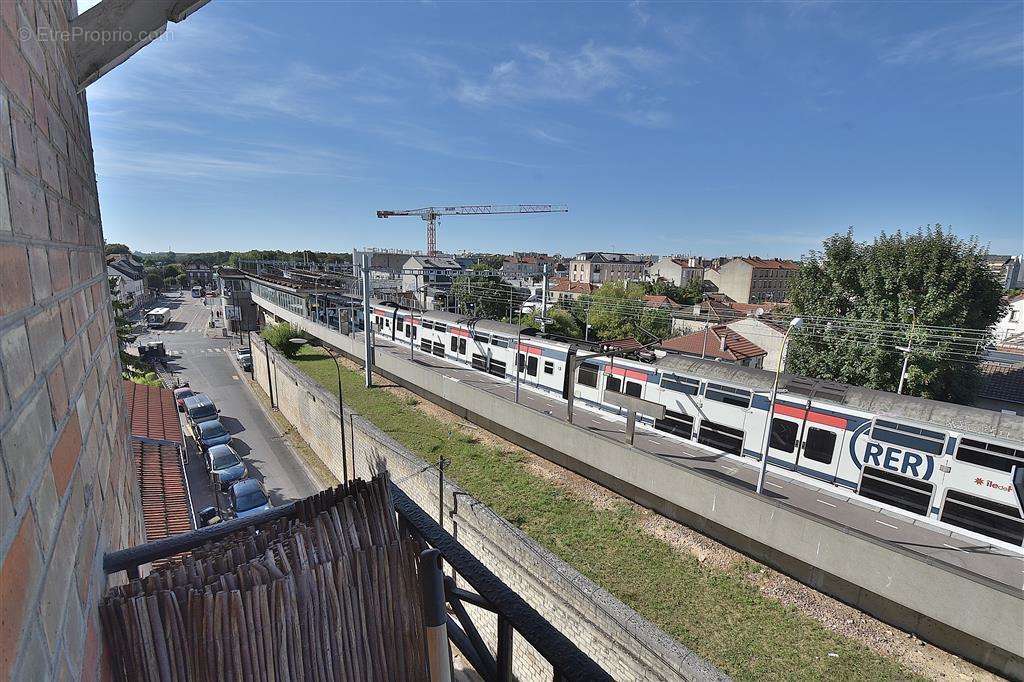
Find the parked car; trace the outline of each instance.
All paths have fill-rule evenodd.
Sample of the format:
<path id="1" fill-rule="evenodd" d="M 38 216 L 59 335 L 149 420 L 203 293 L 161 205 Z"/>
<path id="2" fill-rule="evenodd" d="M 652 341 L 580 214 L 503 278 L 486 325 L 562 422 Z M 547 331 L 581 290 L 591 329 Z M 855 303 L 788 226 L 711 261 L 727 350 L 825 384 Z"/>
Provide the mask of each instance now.
<path id="1" fill-rule="evenodd" d="M 268 510 L 273 507 L 266 490 L 262 483 L 256 479 L 244 479 L 231 485 L 228 495 L 228 503 L 235 518 L 243 518 L 255 515 Z"/>
<path id="2" fill-rule="evenodd" d="M 217 420 L 219 417 L 219 410 L 211 399 L 204 394 L 193 394 L 195 395 L 184 399 L 184 410 L 190 424 L 194 426 L 205 421 Z"/>
<path id="3" fill-rule="evenodd" d="M 160 341 L 151 341 L 149 342 L 141 343 L 138 347 L 139 358 L 143 360 L 148 359 L 159 359 L 165 357 L 166 354 L 164 342 Z"/>
<path id="4" fill-rule="evenodd" d="M 197 394 L 190 388 L 186 386 L 174 389 L 174 396 L 178 411 L 183 413 L 185 410 L 185 400 Z"/>
<path id="5" fill-rule="evenodd" d="M 237 453 L 229 444 L 209 446 L 205 462 L 213 485 L 218 486 L 222 491 L 226 491 L 231 484 L 248 476 L 246 465 Z"/>
<path id="6" fill-rule="evenodd" d="M 252 367 L 252 357 L 250 348 L 246 347 L 247 348 L 240 348 L 235 354 L 236 358 L 243 370 L 247 371 L 251 371 Z"/>
<path id="7" fill-rule="evenodd" d="M 220 421 L 219 419 L 213 419 L 194 425 L 193 430 L 197 444 L 202 452 L 206 452 L 210 447 L 229 444 L 232 438 L 230 434 Z"/>

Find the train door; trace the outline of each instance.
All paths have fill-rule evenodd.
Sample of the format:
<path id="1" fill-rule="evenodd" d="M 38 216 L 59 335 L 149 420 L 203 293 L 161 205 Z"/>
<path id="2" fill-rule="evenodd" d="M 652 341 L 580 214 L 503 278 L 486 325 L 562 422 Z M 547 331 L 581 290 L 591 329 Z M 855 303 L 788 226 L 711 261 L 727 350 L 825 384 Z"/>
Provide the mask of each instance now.
<path id="1" fill-rule="evenodd" d="M 568 400 L 569 395 L 570 385 L 573 383 L 571 373 L 574 367 L 574 360 L 576 352 L 576 348 L 574 346 L 570 346 L 567 352 L 562 379 L 563 380 L 562 395 L 562 400 Z"/>

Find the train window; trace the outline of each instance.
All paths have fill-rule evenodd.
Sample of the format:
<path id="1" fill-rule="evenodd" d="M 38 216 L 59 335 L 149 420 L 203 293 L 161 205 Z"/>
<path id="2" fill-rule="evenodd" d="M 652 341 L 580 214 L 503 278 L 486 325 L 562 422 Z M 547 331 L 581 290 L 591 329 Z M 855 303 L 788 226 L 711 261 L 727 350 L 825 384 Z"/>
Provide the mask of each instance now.
<path id="1" fill-rule="evenodd" d="M 492 342 L 491 340 L 492 345 L 499 347 L 506 348 L 509 346 L 509 341 L 505 339 L 498 337 L 492 337 Z"/>
<path id="2" fill-rule="evenodd" d="M 460 337 L 459 342 L 459 346 L 458 353 L 464 355 L 466 352 L 466 341 L 465 337 Z"/>
<path id="3" fill-rule="evenodd" d="M 799 427 L 797 423 L 788 420 L 777 418 L 773 418 L 769 441 L 769 447 L 789 453 L 793 453 L 795 449 L 797 436 Z"/>
<path id="4" fill-rule="evenodd" d="M 408 338 L 412 336 L 414 331 L 414 327 L 410 324 L 406 326 L 405 331 L 405 336 Z"/>
<path id="5" fill-rule="evenodd" d="M 981 534 L 1018 545 L 1024 544 L 1024 521 L 1019 510 L 1014 507 L 958 491 L 948 490 L 940 520 Z"/>
<path id="6" fill-rule="evenodd" d="M 402 318 L 398 318 L 396 323 L 396 327 L 397 331 L 401 331 L 400 332 L 404 330 L 404 322 Z"/>
<path id="7" fill-rule="evenodd" d="M 704 419 L 701 423 L 698 435 L 698 442 L 732 454 L 742 455 L 744 431 L 709 421 Z"/>
<path id="8" fill-rule="evenodd" d="M 450 347 L 453 352 L 457 352 L 458 348 L 458 345 L 459 337 L 453 335 L 451 338 L 451 342 Z"/>
<path id="9" fill-rule="evenodd" d="M 918 427 L 880 419 L 876 419 L 870 435 L 873 439 L 928 453 L 937 456 L 941 454 L 945 439 L 945 433 L 928 430 Z"/>
<path id="10" fill-rule="evenodd" d="M 708 399 L 749 409 L 751 396 L 750 391 L 714 383 L 708 383 L 706 388 L 705 395 Z"/>
<path id="11" fill-rule="evenodd" d="M 642 393 L 642 385 L 639 383 L 631 381 L 626 381 L 625 394 L 635 397 L 640 397 Z"/>
<path id="12" fill-rule="evenodd" d="M 834 432 L 814 427 L 810 427 L 805 438 L 805 444 L 804 455 L 807 459 L 826 464 L 831 464 L 835 450 L 836 436 Z"/>
<path id="13" fill-rule="evenodd" d="M 448 326 L 442 323 L 435 323 L 433 328 L 437 331 L 443 332 L 447 332 L 449 328 L 448 327 Z"/>
<path id="14" fill-rule="evenodd" d="M 428 353 L 432 351 L 432 341 L 426 338 L 422 338 L 420 343 L 421 347 L 421 350 Z"/>
<path id="15" fill-rule="evenodd" d="M 1014 466 L 1024 466 L 1024 450 L 1016 449 L 987 442 L 965 438 L 961 438 L 956 453 L 956 459 L 965 462 L 1001 471 L 1010 472 Z"/>
<path id="16" fill-rule="evenodd" d="M 420 325 L 422 329 L 432 329 L 433 327 L 432 323 L 431 323 L 427 320 L 423 319 L 422 321 L 421 319 Z"/>
<path id="17" fill-rule="evenodd" d="M 517 360 L 516 360 L 518 372 L 523 372 L 525 365 L 525 358 L 524 354 L 520 352 L 521 353 L 517 353 Z"/>
<path id="18" fill-rule="evenodd" d="M 441 357 L 445 357 L 445 347 L 443 343 L 438 342 L 434 342 L 432 351 L 435 356 Z"/>
<path id="19" fill-rule="evenodd" d="M 920 515 L 927 515 L 929 509 L 933 488 L 932 484 L 912 478 L 904 477 L 884 469 L 866 466 L 864 468 L 858 493 L 866 498 L 889 504 Z"/>
<path id="20" fill-rule="evenodd" d="M 615 376 L 609 375 L 606 378 L 606 382 L 605 389 L 608 391 L 612 391 L 617 393 L 621 393 L 621 386 L 622 382 L 620 378 Z"/>
<path id="21" fill-rule="evenodd" d="M 472 355 L 471 363 L 473 368 L 482 371 L 486 371 L 487 367 L 487 357 L 477 354 Z"/>
<path id="22" fill-rule="evenodd" d="M 492 358 L 490 364 L 488 371 L 495 376 L 504 377 L 506 369 L 506 363 L 501 361 L 496 360 Z"/>
<path id="23" fill-rule="evenodd" d="M 543 370 L 545 374 L 552 375 L 554 372 L 554 365 L 553 361 L 545 361 L 543 366 Z"/>
<path id="24" fill-rule="evenodd" d="M 667 389 L 672 390 L 691 395 L 695 395 L 699 392 L 700 380 L 678 375 L 666 373 L 661 376 L 661 387 Z"/>
<path id="25" fill-rule="evenodd" d="M 599 369 L 596 364 L 584 362 L 578 367 L 577 381 L 581 384 L 592 388 L 596 388 L 598 384 L 598 373 Z"/>
<path id="26" fill-rule="evenodd" d="M 526 371 L 529 376 L 536 376 L 538 368 L 538 359 L 536 355 L 532 355 L 527 358 L 527 362 Z"/>
<path id="27" fill-rule="evenodd" d="M 657 419 L 655 422 L 655 428 L 689 440 L 692 438 L 693 424 L 693 417 L 683 413 L 666 410 L 664 419 Z"/>
<path id="28" fill-rule="evenodd" d="M 488 344 L 490 341 L 490 336 L 486 334 L 478 334 L 473 334 L 473 337 L 478 343 L 483 344 Z"/>

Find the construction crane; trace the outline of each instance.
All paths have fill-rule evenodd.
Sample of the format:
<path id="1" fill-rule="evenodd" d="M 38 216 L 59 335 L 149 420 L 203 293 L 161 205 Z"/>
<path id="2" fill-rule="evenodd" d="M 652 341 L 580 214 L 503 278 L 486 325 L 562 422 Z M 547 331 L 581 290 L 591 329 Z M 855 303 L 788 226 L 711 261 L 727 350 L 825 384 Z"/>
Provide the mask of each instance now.
<path id="1" fill-rule="evenodd" d="M 433 256 L 437 255 L 436 238 L 437 225 L 441 216 L 454 215 L 484 215 L 567 212 L 568 208 L 564 205 L 557 205 L 539 204 L 535 205 L 521 204 L 519 205 L 481 205 L 434 207 L 429 207 L 407 210 L 377 210 L 377 218 L 385 218 L 403 216 L 414 216 L 419 217 L 427 223 L 427 256 Z"/>

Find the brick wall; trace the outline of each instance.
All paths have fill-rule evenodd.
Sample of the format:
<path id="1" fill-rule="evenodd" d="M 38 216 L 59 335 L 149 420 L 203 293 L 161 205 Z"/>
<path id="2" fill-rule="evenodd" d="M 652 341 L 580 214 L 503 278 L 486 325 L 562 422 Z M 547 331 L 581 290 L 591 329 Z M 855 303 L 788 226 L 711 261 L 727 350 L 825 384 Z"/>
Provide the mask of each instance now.
<path id="1" fill-rule="evenodd" d="M 122 390 L 105 267 L 93 158 L 85 95 L 77 95 L 71 80 L 67 48 L 60 36 L 75 13 L 73 2 L 0 0 L 0 345 L 0 646 L 0 679 L 90 679 L 100 672 L 100 636 L 96 605 L 105 582 L 100 563 L 104 552 L 137 543 L 143 534 L 136 478 L 126 447 L 127 426 L 121 410 Z"/>
<path id="2" fill-rule="evenodd" d="M 446 529 L 501 579 L 616 679 L 634 680 L 720 679 L 717 670 L 566 564 L 448 480 L 445 491 Z M 275 404 L 333 473 L 341 478 L 341 442 L 336 398 L 270 348 L 269 368 L 262 341 L 253 336 L 253 364 L 256 381 L 267 391 L 268 377 L 272 380 Z M 432 467 L 358 415 L 346 411 L 345 426 L 350 460 L 357 476 L 367 479 L 384 466 L 403 490 L 424 509 L 436 517 L 438 507 L 438 475 Z M 551 667 L 516 633 L 515 640 L 514 675 L 521 680 L 551 680 Z M 467 605 L 468 611 L 494 652 L 497 636 L 495 615 Z"/>

